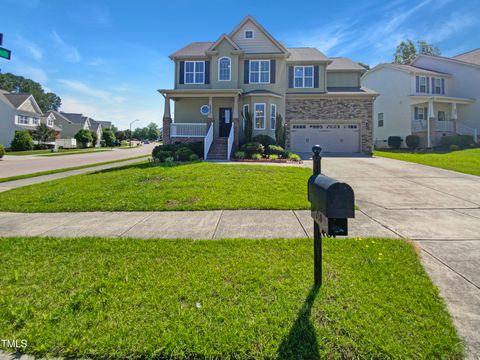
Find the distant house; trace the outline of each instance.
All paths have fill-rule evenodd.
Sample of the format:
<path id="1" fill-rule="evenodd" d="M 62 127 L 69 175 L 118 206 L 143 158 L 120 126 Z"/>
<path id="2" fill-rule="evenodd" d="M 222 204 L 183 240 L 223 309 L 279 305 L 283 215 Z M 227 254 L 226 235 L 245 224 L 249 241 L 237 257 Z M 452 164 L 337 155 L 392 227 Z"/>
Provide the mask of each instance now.
<path id="1" fill-rule="evenodd" d="M 55 122 L 51 123 L 51 118 L 49 114 L 43 114 L 34 97 L 30 94 L 13 94 L 4 90 L 0 90 L 0 143 L 6 147 L 9 147 L 16 130 L 23 130 L 34 131 L 39 124 L 43 122 L 48 126 L 56 130 L 56 136 L 59 137 L 62 130 L 60 127 L 55 127 Z"/>
<path id="2" fill-rule="evenodd" d="M 479 141 L 480 119 L 480 48 L 451 58 L 439 56 L 418 55 L 410 65 L 390 64 L 380 64 L 362 76 L 362 84 L 380 93 L 374 104 L 374 135 L 376 147 L 387 147 L 388 136 L 399 136 L 403 138 L 411 134 L 418 135 L 421 140 L 421 146 L 432 147 L 439 145 L 442 137 L 456 134 L 471 135 L 475 141 Z"/>
<path id="3" fill-rule="evenodd" d="M 91 118 L 80 113 L 70 113 L 53 111 L 51 112 L 54 117 L 54 121 L 56 125 L 62 129 L 62 139 L 69 139 L 74 138 L 75 134 L 82 129 L 86 129 L 95 132 L 97 135 L 97 144 L 94 146 L 100 146 L 100 142 L 102 138 L 103 130 L 107 128 L 111 128 L 112 123 L 107 121 L 101 121 L 95 120 Z"/>

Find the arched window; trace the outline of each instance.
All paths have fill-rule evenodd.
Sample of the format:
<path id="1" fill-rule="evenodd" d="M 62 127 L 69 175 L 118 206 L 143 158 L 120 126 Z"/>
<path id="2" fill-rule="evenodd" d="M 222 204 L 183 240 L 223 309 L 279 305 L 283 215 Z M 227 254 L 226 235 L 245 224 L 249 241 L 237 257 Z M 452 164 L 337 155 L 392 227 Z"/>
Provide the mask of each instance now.
<path id="1" fill-rule="evenodd" d="M 223 57 L 218 60 L 219 67 L 218 65 L 219 72 L 218 77 L 219 81 L 230 81 L 231 79 L 231 62 L 230 58 L 226 57 Z"/>

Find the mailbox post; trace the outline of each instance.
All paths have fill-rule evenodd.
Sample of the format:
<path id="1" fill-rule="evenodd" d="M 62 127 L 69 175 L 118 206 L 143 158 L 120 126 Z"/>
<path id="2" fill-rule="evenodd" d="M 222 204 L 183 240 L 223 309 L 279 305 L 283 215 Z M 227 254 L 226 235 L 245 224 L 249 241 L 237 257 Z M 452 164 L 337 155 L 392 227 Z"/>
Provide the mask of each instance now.
<path id="1" fill-rule="evenodd" d="M 347 184 L 321 174 L 321 147 L 317 145 L 312 148 L 313 154 L 313 173 L 308 182 L 308 199 L 311 204 L 311 215 L 314 221 L 314 282 L 315 286 L 321 286 L 322 282 L 322 240 L 323 236 L 344 236 L 348 235 L 348 218 L 354 218 L 354 194 L 352 188 Z"/>

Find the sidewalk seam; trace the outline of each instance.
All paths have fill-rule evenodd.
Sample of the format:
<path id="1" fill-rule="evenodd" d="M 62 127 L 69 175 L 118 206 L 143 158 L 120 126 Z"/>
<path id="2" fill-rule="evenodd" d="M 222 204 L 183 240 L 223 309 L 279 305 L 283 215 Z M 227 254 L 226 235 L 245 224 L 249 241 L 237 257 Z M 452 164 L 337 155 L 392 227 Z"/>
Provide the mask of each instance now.
<path id="1" fill-rule="evenodd" d="M 129 228 L 118 235 L 116 236 L 121 237 L 123 236 L 123 235 L 131 230 L 136 226 L 144 222 L 155 214 L 157 213 L 155 212 L 150 212 L 149 215 L 139 221 L 133 225 L 129 227 Z"/>
<path id="2" fill-rule="evenodd" d="M 210 239 L 215 239 L 215 238 L 219 225 L 224 213 L 224 210 L 221 210 L 221 212 L 214 229 L 214 231 L 212 235 L 212 238 Z"/>
<path id="3" fill-rule="evenodd" d="M 303 224 L 300 220 L 296 212 L 296 210 L 291 210 L 299 223 L 305 234 L 308 239 L 309 235 L 306 229 Z"/>

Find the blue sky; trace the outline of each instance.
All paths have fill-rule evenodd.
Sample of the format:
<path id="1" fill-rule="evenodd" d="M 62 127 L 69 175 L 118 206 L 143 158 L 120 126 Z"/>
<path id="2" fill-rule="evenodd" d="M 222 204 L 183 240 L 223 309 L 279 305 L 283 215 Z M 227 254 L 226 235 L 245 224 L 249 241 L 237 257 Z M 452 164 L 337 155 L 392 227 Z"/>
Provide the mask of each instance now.
<path id="1" fill-rule="evenodd" d="M 142 0 L 133 1 L 115 0 L 108 1 L 40 0 L 0 0 L 0 32 L 4 32 L 4 47 L 12 49 L 12 60 L 8 62 L 0 59 L 1 72 L 10 72 L 32 78 L 63 98 L 63 111 L 80 112 L 100 120 L 111 120 L 121 128 L 126 128 L 132 119 L 141 119 L 136 125 L 142 126 L 152 121 L 161 125 L 163 102 L 156 89 L 173 87 L 173 65 L 167 56 L 192 41 L 214 41 L 223 33 L 228 33 L 248 14 L 252 15 L 275 37 L 287 46 L 315 46 L 329 56 L 346 56 L 373 66 L 380 62 L 390 62 L 396 45 L 403 39 L 425 40 L 439 46 L 446 57 L 480 47 L 480 0 L 460 1 L 451 0 L 343 1 L 298 1 L 293 2 L 249 0 L 235 1 L 164 1 Z"/>

